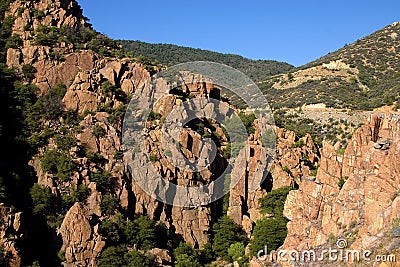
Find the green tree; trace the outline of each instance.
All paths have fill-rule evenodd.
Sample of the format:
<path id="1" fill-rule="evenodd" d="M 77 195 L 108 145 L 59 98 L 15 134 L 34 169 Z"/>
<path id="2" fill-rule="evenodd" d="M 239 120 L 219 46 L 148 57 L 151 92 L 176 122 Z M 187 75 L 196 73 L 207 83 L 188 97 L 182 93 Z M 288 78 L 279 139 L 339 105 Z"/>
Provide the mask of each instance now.
<path id="1" fill-rule="evenodd" d="M 127 250 L 125 247 L 121 246 L 112 246 L 103 250 L 97 262 L 99 267 L 111 267 L 109 266 L 118 267 L 125 267 L 127 266 L 127 262 L 125 256 L 126 252 L 127 254 Z"/>
<path id="2" fill-rule="evenodd" d="M 30 191 L 30 195 L 32 199 L 34 207 L 33 208 L 33 212 L 36 214 L 40 214 L 46 216 L 51 214 L 54 213 L 55 197 L 52 193 L 50 188 L 42 186 L 36 183 L 35 183 L 31 189 Z"/>
<path id="3" fill-rule="evenodd" d="M 100 138 L 105 136 L 106 134 L 106 130 L 98 124 L 97 124 L 93 127 L 92 132 L 92 133 L 96 138 Z"/>
<path id="4" fill-rule="evenodd" d="M 124 238 L 124 235 L 123 230 L 124 232 L 124 227 L 122 224 L 115 220 L 103 220 L 101 223 L 100 227 L 100 231 L 101 235 L 105 237 L 108 245 L 116 245 L 121 244 Z"/>
<path id="5" fill-rule="evenodd" d="M 228 250 L 228 255 L 231 257 L 232 261 L 238 261 L 242 259 L 245 255 L 245 248 L 244 244 L 240 242 L 232 243 Z"/>
<path id="6" fill-rule="evenodd" d="M 142 215 L 136 219 L 132 222 L 128 222 L 125 229 L 125 233 L 128 243 L 132 245 L 136 244 L 139 249 L 147 250 L 155 247 L 156 241 L 156 227 L 155 222 L 146 216 Z"/>
<path id="7" fill-rule="evenodd" d="M 176 256 L 175 265 L 175 267 L 200 267 L 202 266 L 194 256 L 190 256 L 186 254 L 181 254 Z"/>
<path id="8" fill-rule="evenodd" d="M 106 192 L 110 191 L 111 185 L 112 174 L 108 171 L 105 172 L 91 173 L 89 177 L 89 178 L 91 182 L 95 182 L 98 189 L 99 190 L 102 192 Z"/>
<path id="9" fill-rule="evenodd" d="M 283 243 L 286 237 L 287 233 L 287 227 L 286 229 L 287 220 L 282 217 L 280 218 L 265 218 L 257 221 L 256 225 L 253 231 L 253 238 L 250 242 L 251 246 L 250 245 L 250 250 L 252 255 L 256 255 L 258 251 L 264 249 L 265 246 L 267 246 L 269 251 L 273 250 L 277 250 Z"/>
<path id="10" fill-rule="evenodd" d="M 268 193 L 266 197 L 259 199 L 259 203 L 261 204 L 261 208 L 263 212 L 273 214 L 273 216 L 277 216 L 282 217 L 284 205 L 288 194 L 292 188 L 289 186 L 285 187 L 283 187 L 272 191 Z"/>
<path id="11" fill-rule="evenodd" d="M 119 200 L 115 195 L 109 194 L 107 194 L 103 196 L 103 197 L 100 204 L 100 208 L 103 214 L 108 215 L 113 215 L 115 212 L 119 207 Z"/>
<path id="12" fill-rule="evenodd" d="M 132 250 L 132 251 L 125 254 L 124 256 L 128 267 L 147 267 L 151 266 L 153 262 L 150 258 L 145 255 L 144 255 L 136 250 Z"/>
<path id="13" fill-rule="evenodd" d="M 35 78 L 35 73 L 37 72 L 36 68 L 31 65 L 27 64 L 22 66 L 22 70 L 23 74 L 28 81 L 30 81 Z"/>
<path id="14" fill-rule="evenodd" d="M 234 223 L 232 219 L 231 219 L 226 215 L 224 215 L 214 224 L 212 229 L 213 237 L 213 249 L 216 255 L 229 262 L 230 258 L 228 252 L 229 247 L 233 244 L 237 242 L 243 242 L 243 243 L 247 242 L 246 234 L 244 233 L 242 228 L 238 225 Z"/>
<path id="15" fill-rule="evenodd" d="M 55 174 L 57 173 L 57 166 L 59 155 L 59 153 L 55 150 L 47 150 L 44 154 L 41 160 L 41 167 L 43 171 Z"/>
<path id="16" fill-rule="evenodd" d="M 69 151 L 71 148 L 76 146 L 77 144 L 77 139 L 73 136 L 68 134 L 66 135 L 58 135 L 54 138 L 55 140 L 55 142 L 58 148 L 65 151 Z"/>
<path id="17" fill-rule="evenodd" d="M 72 175 L 75 168 L 75 165 L 70 155 L 65 153 L 59 152 L 55 150 L 47 150 L 44 154 L 41 160 L 41 168 L 46 172 L 53 174 L 58 178 L 64 181 L 68 180 Z"/>

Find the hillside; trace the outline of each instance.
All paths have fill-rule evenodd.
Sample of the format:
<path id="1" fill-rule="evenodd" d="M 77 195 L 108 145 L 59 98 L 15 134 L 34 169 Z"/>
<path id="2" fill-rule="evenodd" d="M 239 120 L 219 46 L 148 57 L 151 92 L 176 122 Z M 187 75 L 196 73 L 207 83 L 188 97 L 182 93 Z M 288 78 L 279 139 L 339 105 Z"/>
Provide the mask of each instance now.
<path id="1" fill-rule="evenodd" d="M 378 31 L 319 59 L 303 66 L 286 75 L 279 75 L 263 82 L 260 86 L 270 102 L 275 106 L 297 107 L 307 104 L 325 103 L 328 107 L 364 110 L 370 110 L 385 105 L 393 105 L 394 101 L 399 101 L 400 83 L 400 23 L 394 23 Z"/>
<path id="2" fill-rule="evenodd" d="M 142 55 L 152 61 L 157 61 L 165 66 L 194 61 L 210 61 L 225 64 L 241 71 L 251 78 L 254 81 L 260 81 L 270 76 L 288 72 L 294 68 L 292 65 L 282 62 L 271 60 L 252 60 L 238 55 L 230 54 L 224 54 L 211 51 L 180 46 L 169 44 L 152 44 L 139 41 L 133 41 L 119 40 L 118 42 L 122 44 L 122 47 L 138 56 Z"/>
<path id="3" fill-rule="evenodd" d="M 140 267 L 155 266 L 201 266 L 256 265 L 257 251 L 266 248 L 276 250 L 281 247 L 299 250 L 312 248 L 323 249 L 335 243 L 337 238 L 349 239 L 349 248 L 372 250 L 377 253 L 399 253 L 400 234 L 400 190 L 400 123 L 398 115 L 373 116 L 360 127 L 349 121 L 344 127 L 328 116 L 319 116 L 324 127 L 313 132 L 329 132 L 333 140 L 340 138 L 343 143 L 318 140 L 311 137 L 313 121 L 300 118 L 301 112 L 283 114 L 276 124 L 290 127 L 265 127 L 268 122 L 255 116 L 260 110 L 241 112 L 232 106 L 214 105 L 214 99 L 225 100 L 221 87 L 197 73 L 177 72 L 173 78 L 158 77 L 156 88 L 149 84 L 149 77 L 160 70 L 160 66 L 120 48 L 116 42 L 95 31 L 87 21 L 76 0 L 0 0 L 0 146 L 3 150 L 0 154 L 0 266 L 87 266 L 91 267 L 130 266 Z M 358 86 L 366 91 L 373 90 L 361 82 L 359 66 L 329 59 L 327 64 L 318 63 L 270 78 L 271 88 L 284 92 L 311 79 L 321 83 L 333 77 L 348 82 L 353 78 Z M 160 195 L 188 201 L 189 206 L 172 205 L 159 199 Z M 181 156 L 191 162 L 198 162 L 200 169 L 177 165 L 174 160 Z M 205 198 L 198 198 L 187 188 L 201 188 L 206 185 Z M 245 131 L 237 143 L 229 129 L 235 132 L 242 124 Z M 164 133 L 170 130 L 179 134 L 179 139 L 166 139 Z M 213 192 L 230 188 L 223 198 L 215 199 Z M 231 172 L 217 181 L 229 163 Z M 143 125 L 137 132 L 130 123 Z M 265 149 L 265 143 L 275 145 L 274 149 Z M 199 113 L 197 102 L 206 107 Z M 147 191 L 149 185 L 157 185 L 152 192 Z M 176 191 L 172 185 L 178 185 L 185 190 Z M 192 120 L 186 119 L 194 113 L 199 117 Z M 261 128 L 268 128 L 268 135 L 262 134 Z M 343 262 L 334 262 L 333 266 L 343 266 Z M 172 129 L 163 128 L 174 121 Z M 159 175 L 162 183 L 153 183 Z M 182 104 L 189 99 L 194 105 Z M 230 117 L 237 110 L 238 118 Z M 298 117 L 301 123 L 289 120 Z M 323 144 L 322 150 L 315 141 Z"/>

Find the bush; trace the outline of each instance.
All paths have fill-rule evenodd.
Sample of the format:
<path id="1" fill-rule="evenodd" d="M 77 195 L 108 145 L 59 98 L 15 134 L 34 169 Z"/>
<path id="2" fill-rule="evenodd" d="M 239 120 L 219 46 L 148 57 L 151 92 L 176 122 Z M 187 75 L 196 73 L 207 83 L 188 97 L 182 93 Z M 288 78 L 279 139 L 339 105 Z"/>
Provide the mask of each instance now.
<path id="1" fill-rule="evenodd" d="M 72 175 L 75 168 L 75 165 L 70 156 L 64 153 L 59 152 L 54 150 L 49 150 L 44 153 L 44 154 L 41 160 L 41 167 L 43 171 L 48 172 L 54 175 L 64 181 L 70 178 Z"/>
<path id="2" fill-rule="evenodd" d="M 20 36 L 21 35 L 14 34 L 8 39 L 6 45 L 6 49 L 12 48 L 15 49 L 20 48 L 18 47 L 22 46 L 23 42 Z"/>
<path id="3" fill-rule="evenodd" d="M 41 167 L 43 171 L 55 174 L 57 173 L 57 166 L 59 155 L 59 153 L 55 150 L 49 150 L 45 152 L 41 160 Z"/>
<path id="4" fill-rule="evenodd" d="M 127 263 L 127 266 L 130 267 L 145 267 L 152 266 L 152 265 L 154 261 L 145 255 L 144 255 L 136 250 L 132 250 L 124 255 L 124 258 Z"/>
<path id="5" fill-rule="evenodd" d="M 213 237 L 213 249 L 216 255 L 229 262 L 230 258 L 228 255 L 228 250 L 231 245 L 237 242 L 247 242 L 246 234 L 244 233 L 242 228 L 238 225 L 234 223 L 232 219 L 231 219 L 226 215 L 224 215 L 214 224 L 212 229 Z"/>
<path id="6" fill-rule="evenodd" d="M 348 178 L 347 176 L 343 177 L 340 177 L 339 181 L 338 182 L 338 186 L 340 190 L 341 190 Z"/>
<path id="7" fill-rule="evenodd" d="M 190 256 L 186 254 L 176 255 L 175 266 L 178 267 L 200 267 L 202 266 L 194 256 Z"/>
<path id="8" fill-rule="evenodd" d="M 237 261 L 238 262 L 242 262 L 240 263 L 247 261 L 245 254 L 245 247 L 243 243 L 239 242 L 238 242 L 231 245 L 228 250 L 228 254 L 231 258 L 231 262 Z M 243 266 L 242 263 L 241 265 Z"/>
<path id="9" fill-rule="evenodd" d="M 52 193 L 50 188 L 42 186 L 36 183 L 35 183 L 31 189 L 30 191 L 30 195 L 32 199 L 34 207 L 33 208 L 33 213 L 38 214 L 46 216 L 52 214 L 54 211 L 55 200 L 55 196 Z"/>
<path id="10" fill-rule="evenodd" d="M 127 222 L 125 229 L 125 233 L 128 244 L 132 245 L 136 244 L 139 249 L 147 250 L 155 247 L 156 241 L 156 227 L 155 222 L 146 216 L 140 216 L 132 222 Z"/>
<path id="11" fill-rule="evenodd" d="M 344 155 L 346 148 L 339 148 L 341 149 L 337 150 L 337 154 L 340 155 Z"/>
<path id="12" fill-rule="evenodd" d="M 261 204 L 261 210 L 266 213 L 273 214 L 273 216 L 279 216 L 283 217 L 283 210 L 284 206 L 287 196 L 292 188 L 289 186 L 285 187 L 273 190 L 267 194 L 267 196 L 259 199 L 259 203 Z"/>
<path id="13" fill-rule="evenodd" d="M 104 158 L 101 154 L 97 152 L 88 151 L 86 152 L 86 156 L 87 158 L 89 163 L 94 163 L 99 164 L 103 163 L 105 159 Z"/>
<path id="14" fill-rule="evenodd" d="M 239 116 L 243 123 L 246 128 L 247 131 L 249 135 L 255 133 L 255 130 L 253 125 L 256 118 L 254 113 L 249 114 L 243 113 L 245 112 L 241 112 L 240 111 Z"/>
<path id="15" fill-rule="evenodd" d="M 115 160 L 119 160 L 123 159 L 124 155 L 125 154 L 121 151 L 115 151 L 114 156 L 114 158 Z"/>
<path id="16" fill-rule="evenodd" d="M 64 123 L 71 126 L 75 126 L 78 125 L 78 117 L 76 112 L 70 109 L 63 113 L 63 115 Z"/>
<path id="17" fill-rule="evenodd" d="M 124 226 L 117 222 L 112 220 L 104 220 L 101 222 L 100 229 L 100 234 L 106 238 L 106 241 L 108 245 L 117 245 L 123 242 L 124 236 L 123 234 Z"/>
<path id="18" fill-rule="evenodd" d="M 161 118 L 162 117 L 160 113 L 156 112 L 155 112 L 152 110 L 151 110 L 148 117 L 148 121 L 151 121 L 160 120 Z"/>
<path id="19" fill-rule="evenodd" d="M 254 228 L 253 233 L 253 238 L 250 242 L 251 245 L 250 248 L 251 255 L 256 255 L 259 250 L 263 250 L 267 246 L 269 251 L 273 250 L 277 250 L 283 243 L 286 237 L 287 233 L 287 227 L 286 229 L 287 220 L 282 217 L 280 218 L 266 218 L 259 220 Z"/>
<path id="20" fill-rule="evenodd" d="M 158 159 L 157 155 L 153 154 L 150 154 L 149 157 L 150 162 L 154 163 L 158 161 Z"/>
<path id="21" fill-rule="evenodd" d="M 110 191 L 112 175 L 110 172 L 107 171 L 105 172 L 91 173 L 89 178 L 91 182 L 95 182 L 97 187 L 99 191 L 104 192 Z"/>
<path id="22" fill-rule="evenodd" d="M 116 91 L 116 87 L 107 80 L 108 81 L 103 82 L 101 85 L 101 90 L 103 95 L 107 96 L 111 94 L 111 93 Z"/>
<path id="23" fill-rule="evenodd" d="M 136 250 L 129 251 L 125 247 L 121 246 L 112 246 L 105 249 L 101 254 L 97 262 L 99 267 L 111 267 L 109 266 L 118 267 L 145 267 L 152 266 L 153 262 L 150 258 L 142 254 Z"/>
<path id="24" fill-rule="evenodd" d="M 126 259 L 124 257 L 127 252 L 126 248 L 122 246 L 118 246 L 118 247 L 111 246 L 103 250 L 97 262 L 99 267 L 111 267 L 109 266 L 118 267 L 126 267 L 127 265 Z"/>
<path id="25" fill-rule="evenodd" d="M 88 188 L 84 185 L 79 185 L 78 188 L 70 188 L 69 193 L 62 196 L 63 203 L 65 206 L 67 210 L 75 203 L 78 202 L 84 202 L 90 194 L 90 189 Z"/>
<path id="26" fill-rule="evenodd" d="M 65 151 L 69 151 L 71 148 L 76 146 L 77 144 L 77 140 L 74 136 L 70 135 L 57 135 L 55 138 L 55 142 L 58 148 Z"/>
<path id="27" fill-rule="evenodd" d="M 115 195 L 109 194 L 105 194 L 107 195 L 104 195 L 101 201 L 100 206 L 101 212 L 106 215 L 113 215 L 115 212 L 119 207 L 119 200 Z"/>
<path id="28" fill-rule="evenodd" d="M 93 127 L 92 132 L 92 133 L 96 138 L 100 138 L 105 136 L 106 134 L 106 130 L 98 124 L 97 124 Z"/>
<path id="29" fill-rule="evenodd" d="M 189 245 L 181 241 L 178 247 L 174 249 L 173 253 L 175 260 L 175 266 L 182 266 L 180 267 L 188 266 L 192 266 L 194 267 L 201 266 L 197 258 L 197 254 L 195 250 Z"/>
<path id="30" fill-rule="evenodd" d="M 22 68 L 23 75 L 24 75 L 26 79 L 30 81 L 35 78 L 35 75 L 37 71 L 36 68 L 31 65 L 27 64 L 28 65 L 23 65 Z"/>

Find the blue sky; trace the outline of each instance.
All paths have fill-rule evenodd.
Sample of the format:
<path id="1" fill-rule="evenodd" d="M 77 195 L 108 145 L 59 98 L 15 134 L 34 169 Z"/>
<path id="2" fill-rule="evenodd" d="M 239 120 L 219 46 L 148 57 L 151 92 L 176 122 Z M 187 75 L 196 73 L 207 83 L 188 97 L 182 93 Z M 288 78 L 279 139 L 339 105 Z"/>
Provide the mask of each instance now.
<path id="1" fill-rule="evenodd" d="M 400 19 L 400 1 L 396 0 L 365 1 L 355 0 L 341 0 L 327 1 L 323 0 L 273 1 L 266 0 L 248 1 L 207 0 L 201 1 L 148 1 L 124 0 L 116 1 L 94 0 L 77 0 L 84 10 L 84 14 L 88 17 L 96 30 L 103 33 L 112 38 L 117 39 L 139 40 L 152 43 L 168 43 L 220 52 L 237 54 L 253 59 L 272 59 L 286 62 L 298 66 L 318 58 L 377 30 Z"/>

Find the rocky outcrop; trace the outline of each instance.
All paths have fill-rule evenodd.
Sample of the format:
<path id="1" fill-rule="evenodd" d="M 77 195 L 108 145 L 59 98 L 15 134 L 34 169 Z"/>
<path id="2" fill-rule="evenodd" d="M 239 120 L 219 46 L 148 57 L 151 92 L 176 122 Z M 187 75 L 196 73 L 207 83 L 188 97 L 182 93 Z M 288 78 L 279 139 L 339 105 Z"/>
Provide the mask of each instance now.
<path id="1" fill-rule="evenodd" d="M 304 180 L 299 185 L 299 190 L 291 191 L 286 200 L 284 214 L 290 221 L 288 225 L 288 235 L 283 246 L 284 248 L 301 250 L 314 248 L 327 243 L 329 237 L 341 237 L 349 239 L 349 243 L 353 249 L 370 249 L 384 246 L 387 241 L 383 239 L 386 234 L 394 225 L 395 219 L 399 218 L 398 204 L 400 200 L 398 196 L 400 182 L 399 177 L 400 167 L 399 163 L 400 147 L 400 122 L 395 115 L 388 115 L 383 118 L 373 116 L 361 127 L 354 134 L 346 149 L 344 155 L 337 155 L 335 148 L 327 143 L 324 144 L 321 156 L 320 167 L 315 181 Z"/>
<path id="2" fill-rule="evenodd" d="M 22 212 L 15 212 L 10 208 L 6 207 L 2 204 L 0 204 L 0 247 L 3 249 L 1 257 L 8 262 L 9 266 L 21 266 L 21 254 L 17 243 L 24 239 L 24 225 L 23 216 Z"/>
<path id="3" fill-rule="evenodd" d="M 269 174 L 267 173 L 260 173 L 256 169 L 257 163 L 264 157 L 259 153 L 262 151 L 258 140 L 260 140 L 256 133 L 250 147 L 251 151 L 251 157 L 247 163 L 243 156 L 236 162 L 232 173 L 241 177 L 238 183 L 231 189 L 230 194 L 228 214 L 237 224 L 242 225 L 245 231 L 250 235 L 255 223 L 266 215 L 261 213 L 260 208 L 259 199 L 265 197 L 269 191 L 279 188 L 287 186 L 297 187 L 297 185 L 310 176 L 310 167 L 316 166 L 318 162 L 318 151 L 312 140 L 310 134 L 300 139 L 297 138 L 294 132 L 276 128 L 276 151 L 274 160 Z M 257 175 L 264 175 L 264 182 L 256 189 L 250 189 L 251 181 L 250 177 Z"/>
<path id="4" fill-rule="evenodd" d="M 64 266 L 97 266 L 95 262 L 96 259 L 100 254 L 105 244 L 98 232 L 99 225 L 94 216 L 80 203 L 75 203 L 67 213 L 59 230 L 59 234 L 61 235 L 63 244 L 61 249 L 65 254 L 65 261 Z"/>

